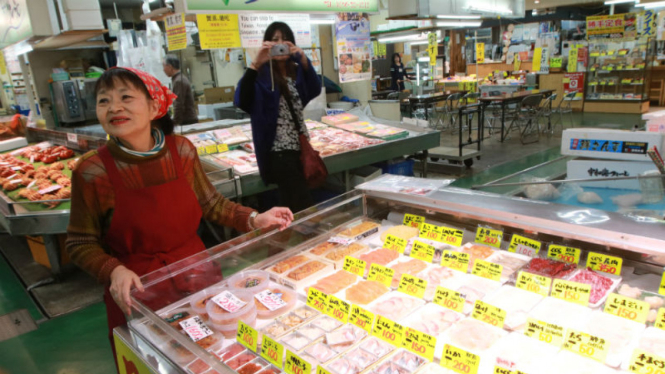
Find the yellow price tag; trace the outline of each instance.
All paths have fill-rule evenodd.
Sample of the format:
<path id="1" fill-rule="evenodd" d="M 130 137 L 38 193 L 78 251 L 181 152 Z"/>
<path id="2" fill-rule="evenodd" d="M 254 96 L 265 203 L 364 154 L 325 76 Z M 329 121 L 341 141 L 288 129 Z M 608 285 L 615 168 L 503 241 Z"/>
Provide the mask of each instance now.
<path id="1" fill-rule="evenodd" d="M 206 153 L 209 154 L 213 154 L 217 152 L 217 145 L 215 144 L 211 145 L 209 145 L 205 147 Z"/>
<path id="2" fill-rule="evenodd" d="M 463 230 L 451 228 L 449 227 L 441 226 L 442 232 L 440 241 L 444 243 L 458 247 L 462 245 L 463 238 L 464 234 Z"/>
<path id="3" fill-rule="evenodd" d="M 406 328 L 403 341 L 403 347 L 415 354 L 425 358 L 430 361 L 434 361 L 434 356 L 436 345 L 436 338 L 422 332 L 410 328 Z"/>
<path id="4" fill-rule="evenodd" d="M 550 245 L 548 251 L 548 257 L 552 259 L 562 261 L 568 263 L 574 264 L 578 264 L 580 258 L 581 250 L 577 248 L 560 245 Z"/>
<path id="5" fill-rule="evenodd" d="M 425 223 L 425 217 L 416 215 L 409 214 L 405 214 L 403 221 L 403 224 L 407 226 L 419 228 L 422 223 Z"/>
<path id="6" fill-rule="evenodd" d="M 283 363 L 284 349 L 283 345 L 270 338 L 270 337 L 264 334 L 263 337 L 261 351 L 261 357 L 262 357 L 277 367 L 281 368 Z"/>
<path id="7" fill-rule="evenodd" d="M 350 256 L 346 256 L 344 261 L 343 270 L 347 271 L 360 277 L 364 277 L 366 266 L 366 262 L 362 260 Z"/>
<path id="8" fill-rule="evenodd" d="M 500 248 L 503 236 L 503 230 L 491 229 L 482 227 L 478 227 L 475 239 L 476 243 L 485 244 L 496 248 Z"/>
<path id="9" fill-rule="evenodd" d="M 474 264 L 472 271 L 472 274 L 488 279 L 496 281 L 500 281 L 503 268 L 503 266 L 498 264 L 491 263 L 483 260 L 477 259 Z"/>
<path id="10" fill-rule="evenodd" d="M 591 286 L 586 284 L 556 279 L 553 283 L 551 294 L 551 296 L 557 298 L 585 306 L 588 306 L 591 292 Z"/>
<path id="11" fill-rule="evenodd" d="M 217 147 L 217 152 L 219 153 L 223 153 L 228 151 L 229 149 L 228 145 L 226 144 L 218 144 Z"/>
<path id="12" fill-rule="evenodd" d="M 665 358 L 645 351 L 641 349 L 637 348 L 633 351 L 629 366 L 629 371 L 636 374 L 665 374 Z"/>
<path id="13" fill-rule="evenodd" d="M 327 307 L 328 295 L 318 290 L 313 287 L 309 287 L 308 296 L 306 302 L 307 305 L 320 312 L 325 313 Z"/>
<path id="14" fill-rule="evenodd" d="M 387 236 L 384 242 L 383 247 L 384 248 L 397 251 L 400 253 L 404 253 L 406 247 L 408 242 L 406 239 L 400 238 L 393 235 L 387 235 Z"/>
<path id="15" fill-rule="evenodd" d="M 317 368 L 317 373 L 315 374 L 332 374 L 322 366 L 320 365 L 318 365 Z"/>
<path id="16" fill-rule="evenodd" d="M 421 242 L 417 240 L 413 244 L 412 249 L 411 247 L 410 257 L 414 258 L 419 259 L 428 263 L 432 263 L 436 251 L 435 247 Z"/>
<path id="17" fill-rule="evenodd" d="M 332 295 L 328 295 L 326 314 L 344 324 L 347 323 L 351 305 L 347 302 L 340 299 Z"/>
<path id="18" fill-rule="evenodd" d="M 627 297 L 612 292 L 608 297 L 605 303 L 604 312 L 640 323 L 645 323 L 651 306 L 646 302 Z"/>
<path id="19" fill-rule="evenodd" d="M 564 341 L 563 347 L 568 350 L 584 357 L 591 358 L 600 362 L 604 363 L 608 352 L 609 344 L 605 339 L 572 329 L 568 329 Z"/>
<path id="20" fill-rule="evenodd" d="M 548 295 L 552 280 L 551 278 L 543 276 L 520 271 L 518 278 L 516 282 L 516 287 L 530 292 L 536 293 L 545 297 L 549 296 Z"/>
<path id="21" fill-rule="evenodd" d="M 479 368 L 480 360 L 479 356 L 463 350 L 447 343 L 444 347 L 442 357 L 440 363 L 443 367 L 453 371 L 459 374 L 477 374 Z"/>
<path id="22" fill-rule="evenodd" d="M 350 323 L 364 330 L 369 334 L 371 334 L 375 316 L 374 314 L 354 304 L 351 308 L 351 313 L 349 317 L 349 323 Z"/>
<path id="23" fill-rule="evenodd" d="M 603 272 L 608 274 L 617 275 L 617 276 L 621 274 L 622 262 L 622 258 L 602 254 L 593 252 L 589 252 L 586 265 L 588 269 L 589 268 L 593 270 Z"/>
<path id="24" fill-rule="evenodd" d="M 286 359 L 284 364 L 284 368 L 287 374 L 311 374 L 311 364 L 301 358 L 289 350 L 287 350 Z"/>
<path id="25" fill-rule="evenodd" d="M 468 270 L 469 258 L 469 254 L 467 253 L 450 250 L 444 250 L 441 265 L 452 269 L 466 273 Z"/>
<path id="26" fill-rule="evenodd" d="M 484 302 L 480 300 L 477 300 L 474 305 L 474 309 L 472 313 L 472 317 L 477 320 L 481 321 L 500 328 L 503 328 L 506 316 L 506 311 L 494 306 Z"/>
<path id="27" fill-rule="evenodd" d="M 206 149 L 203 145 L 202 147 L 197 147 L 197 152 L 199 156 L 206 155 Z"/>
<path id="28" fill-rule="evenodd" d="M 252 351 L 257 352 L 258 337 L 258 333 L 255 329 L 250 326 L 239 320 L 238 322 L 237 335 L 236 334 L 237 341 Z"/>
<path id="29" fill-rule="evenodd" d="M 615 54 L 615 51 L 613 50 L 608 50 L 607 53 L 608 56 L 611 56 Z"/>
<path id="30" fill-rule="evenodd" d="M 379 315 L 376 319 L 374 327 L 372 331 L 372 335 L 398 348 L 400 347 L 403 340 L 403 334 L 404 330 L 403 326 L 384 317 Z"/>
<path id="31" fill-rule="evenodd" d="M 408 295 L 418 298 L 423 298 L 425 291 L 427 287 L 427 281 L 417 277 L 407 274 L 403 274 L 398 287 L 398 291 L 402 292 Z"/>
<path id="32" fill-rule="evenodd" d="M 465 300 L 461 293 L 439 286 L 438 286 L 436 290 L 433 302 L 438 305 L 443 307 L 457 312 L 462 313 L 464 308 Z"/>
<path id="33" fill-rule="evenodd" d="M 438 226 L 432 224 L 422 223 L 420 227 L 419 237 L 431 240 L 440 241 L 442 233 L 442 228 Z"/>
<path id="34" fill-rule="evenodd" d="M 659 288 L 659 294 L 665 295 L 665 271 L 663 274 Z"/>
<path id="35" fill-rule="evenodd" d="M 508 251 L 511 252 L 526 255 L 532 257 L 536 257 L 541 247 L 541 242 L 515 234 L 512 236 Z"/>
<path id="36" fill-rule="evenodd" d="M 628 51 L 626 50 L 620 50 L 618 54 L 622 56 L 627 54 Z"/>
<path id="37" fill-rule="evenodd" d="M 384 285 L 387 287 L 391 287 L 392 281 L 394 274 L 394 270 L 390 268 L 375 263 L 371 265 L 367 280 L 371 281 L 375 281 Z"/>
<path id="38" fill-rule="evenodd" d="M 551 344 L 557 347 L 562 347 L 565 332 L 563 327 L 554 324 L 548 323 L 530 318 L 528 318 L 524 334 L 528 337 L 536 339 L 546 343 Z"/>

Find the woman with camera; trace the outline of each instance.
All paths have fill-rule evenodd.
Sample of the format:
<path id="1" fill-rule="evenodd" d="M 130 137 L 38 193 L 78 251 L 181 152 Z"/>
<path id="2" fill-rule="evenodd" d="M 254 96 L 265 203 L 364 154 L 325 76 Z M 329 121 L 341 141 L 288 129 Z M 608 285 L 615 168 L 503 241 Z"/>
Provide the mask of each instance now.
<path id="1" fill-rule="evenodd" d="M 287 24 L 280 22 L 274 22 L 265 31 L 263 44 L 254 60 L 238 84 L 235 99 L 235 105 L 250 114 L 255 150 L 261 177 L 266 184 L 275 183 L 278 187 L 280 205 L 289 207 L 293 212 L 300 211 L 314 204 L 307 185 L 300 159 L 300 147 L 299 136 L 302 132 L 309 138 L 303 115 L 303 108 L 321 92 L 321 83 L 311 63 L 302 50 L 296 46 L 294 34 Z"/>

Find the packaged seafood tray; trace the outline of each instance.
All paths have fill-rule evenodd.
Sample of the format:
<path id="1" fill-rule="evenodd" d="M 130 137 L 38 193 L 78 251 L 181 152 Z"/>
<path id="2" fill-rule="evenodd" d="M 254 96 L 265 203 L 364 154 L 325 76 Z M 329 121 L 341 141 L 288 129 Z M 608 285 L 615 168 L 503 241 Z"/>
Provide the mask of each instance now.
<path id="1" fill-rule="evenodd" d="M 242 271 L 230 277 L 227 283 L 232 291 L 238 290 L 247 291 L 253 294 L 256 294 L 263 291 L 268 288 L 270 280 L 267 272 L 260 270 L 249 270 L 245 271 Z"/>
<path id="2" fill-rule="evenodd" d="M 622 359 L 621 369 L 628 371 L 630 360 L 635 349 L 640 349 L 646 352 L 657 355 L 661 357 L 665 356 L 665 331 L 654 327 L 648 327 L 640 333 L 638 337 L 631 342 L 629 347 L 625 350 L 626 355 Z"/>
<path id="3" fill-rule="evenodd" d="M 409 374 L 417 372 L 421 368 L 426 365 L 428 361 L 408 351 L 403 348 L 399 348 L 394 351 L 383 359 L 370 366 L 368 371 L 365 373 L 372 374 Z M 353 374 L 358 373 L 361 371 L 351 370 L 346 373 Z M 335 371 L 336 374 L 347 374 L 340 371 Z"/>
<path id="4" fill-rule="evenodd" d="M 639 337 L 639 336 L 645 329 L 645 325 L 643 324 L 597 310 L 592 312 L 590 318 L 580 330 L 589 334 L 606 340 L 609 344 L 609 348 L 605 364 L 611 367 L 616 368 L 620 366 L 624 358 L 632 353 L 630 349 L 630 343 Z"/>
<path id="5" fill-rule="evenodd" d="M 401 239 L 408 240 L 419 235 L 419 230 L 416 228 L 400 224 L 395 224 L 394 222 L 387 220 L 382 220 L 378 234 L 362 241 L 363 243 L 368 245 L 373 248 L 378 248 L 382 247 L 388 235 L 392 235 Z"/>
<path id="6" fill-rule="evenodd" d="M 541 302 L 529 313 L 528 317 L 540 321 L 562 327 L 564 330 L 569 328 L 580 329 L 588 320 L 591 316 L 591 309 L 583 306 L 552 297 L 547 297 Z"/>
<path id="7" fill-rule="evenodd" d="M 398 259 L 400 255 L 398 251 L 382 248 L 375 248 L 368 251 L 357 256 L 352 256 L 366 262 L 366 266 L 365 271 L 365 277 L 368 275 L 371 265 L 374 264 L 385 266 L 394 261 Z"/>
<path id="8" fill-rule="evenodd" d="M 602 273 L 587 269 L 579 269 L 572 274 L 568 280 L 575 282 L 591 285 L 592 288 L 589 303 L 589 307 L 596 308 L 603 304 L 609 294 L 617 288 L 622 278 L 618 276 Z"/>
<path id="9" fill-rule="evenodd" d="M 335 126 L 347 123 L 357 122 L 359 118 L 355 115 L 347 113 L 342 113 L 334 115 L 321 117 L 321 121 L 325 124 Z"/>
<path id="10" fill-rule="evenodd" d="M 468 271 L 470 272 L 473 268 L 474 264 L 477 259 L 486 260 L 493 254 L 494 254 L 495 250 L 488 246 L 483 245 L 475 243 L 468 243 L 460 248 L 460 251 L 469 254 L 469 264 Z"/>
<path id="11" fill-rule="evenodd" d="M 471 318 L 468 318 L 460 321 L 444 332 L 443 336 L 439 339 L 442 347 L 448 344 L 476 355 L 480 356 L 480 367 L 477 373 L 493 373 L 494 365 L 494 361 L 491 354 L 491 348 L 497 344 L 508 333 L 504 330 L 491 325 Z"/>
<path id="12" fill-rule="evenodd" d="M 418 308 L 425 304 L 424 300 L 413 297 L 397 291 L 394 291 L 383 295 L 368 305 L 367 309 L 375 314 L 380 315 L 393 321 L 398 322 Z"/>
<path id="13" fill-rule="evenodd" d="M 246 152 L 246 151 L 240 149 L 235 150 L 222 153 L 213 154 L 212 157 L 228 167 L 232 167 L 235 173 L 241 175 L 251 174 L 257 172 L 258 172 L 258 166 L 255 154 Z"/>
<path id="14" fill-rule="evenodd" d="M 270 283 L 266 289 L 254 295 L 254 301 L 256 305 L 257 313 L 257 318 L 262 319 L 272 319 L 285 313 L 286 313 L 295 307 L 297 300 L 297 295 L 295 291 L 285 286 L 272 283 Z"/>
<path id="15" fill-rule="evenodd" d="M 572 264 L 548 258 L 540 258 L 536 257 L 531 259 L 521 270 L 530 273 L 544 276 L 555 279 L 568 279 L 577 268 L 577 264 Z"/>
<path id="16" fill-rule="evenodd" d="M 360 281 L 352 285 L 345 290 L 341 296 L 349 303 L 359 305 L 364 307 L 376 300 L 383 295 L 390 292 L 390 288 L 376 281 L 360 280 Z"/>
<path id="17" fill-rule="evenodd" d="M 643 301 L 648 302 L 650 309 L 647 318 L 647 323 L 651 325 L 655 322 L 659 309 L 665 306 L 665 296 L 656 293 L 643 290 L 637 287 L 632 287 L 626 283 L 622 283 L 616 292 L 621 295 Z"/>
<path id="18" fill-rule="evenodd" d="M 374 130 L 368 133 L 367 132 L 367 136 L 381 139 L 386 140 L 392 140 L 404 138 L 409 136 L 409 132 L 407 130 L 390 126 L 385 125 L 377 124 Z"/>
<path id="19" fill-rule="evenodd" d="M 527 373 L 536 373 L 540 371 L 528 371 L 535 365 L 537 366 L 548 358 L 555 356 L 560 349 L 556 346 L 528 337 L 521 333 L 513 332 L 503 337 L 491 348 L 491 352 L 487 355 L 493 359 L 493 365 L 510 370 L 513 372 L 519 371 Z"/>
<path id="20" fill-rule="evenodd" d="M 403 274 L 407 274 L 415 276 L 420 273 L 427 269 L 433 265 L 427 263 L 421 260 L 403 256 L 400 256 L 399 258 L 392 262 L 388 264 L 388 267 L 394 270 L 394 273 L 392 282 L 391 287 L 395 289 L 398 287 L 400 281 Z"/>
<path id="21" fill-rule="evenodd" d="M 459 321 L 465 318 L 463 314 L 447 309 L 432 303 L 428 303 L 411 314 L 406 319 L 401 322 L 403 326 L 411 328 L 437 338 L 437 345 L 435 349 L 435 357 L 440 359 L 443 346 L 441 343 L 443 333 Z"/>
<path id="22" fill-rule="evenodd" d="M 496 291 L 484 298 L 483 301 L 506 311 L 506 317 L 504 323 L 504 328 L 510 331 L 523 331 L 527 322 L 528 313 L 540 302 L 545 298 L 541 295 L 511 286 L 505 285 Z"/>
<path id="23" fill-rule="evenodd" d="M 369 353 L 380 359 L 384 357 L 390 353 L 395 350 L 395 347 L 375 337 L 371 336 L 363 340 L 359 345 L 360 348 Z"/>
<path id="24" fill-rule="evenodd" d="M 502 272 L 501 279 L 505 282 L 516 277 L 519 270 L 523 268 L 523 266 L 530 262 L 532 258 L 528 256 L 520 254 L 508 252 L 509 251 L 496 251 L 486 259 L 489 262 L 502 265 Z"/>
<path id="25" fill-rule="evenodd" d="M 534 362 L 526 372 L 544 374 L 559 374 L 563 373 L 570 374 L 612 374 L 617 372 L 615 370 L 599 362 L 592 359 L 585 358 L 575 353 L 565 350 L 561 350 L 555 355 L 539 362 Z"/>
<path id="26" fill-rule="evenodd" d="M 270 276 L 271 280 L 276 281 L 281 277 L 286 275 L 291 271 L 300 266 L 315 259 L 314 257 L 301 253 L 290 256 L 287 258 L 265 268 L 264 269 Z"/>
<path id="27" fill-rule="evenodd" d="M 214 130 L 213 129 L 212 134 L 220 144 L 235 145 L 242 143 L 249 142 L 250 138 L 245 134 L 240 126 L 235 126 L 230 128 Z"/>
<path id="28" fill-rule="evenodd" d="M 436 293 L 436 290 L 439 286 L 453 290 L 459 288 L 466 280 L 467 274 L 441 266 L 431 266 L 416 275 L 417 277 L 425 280 L 428 282 L 424 297 L 425 300 L 432 301 Z"/>
<path id="29" fill-rule="evenodd" d="M 353 122 L 335 125 L 337 127 L 348 131 L 362 134 L 366 134 L 376 130 L 376 127 L 368 122 L 362 121 Z"/>
<path id="30" fill-rule="evenodd" d="M 317 129 L 323 129 L 329 126 L 325 124 L 317 121 L 310 120 L 308 119 L 309 120 L 305 120 L 305 124 L 307 127 L 307 128 L 309 131 Z"/>
<path id="31" fill-rule="evenodd" d="M 345 324 L 334 330 L 328 332 L 323 336 L 322 341 L 324 343 L 334 351 L 339 354 L 347 352 L 353 348 L 368 335 L 366 331 L 358 327 L 351 324 Z M 317 326 L 322 329 L 327 326 L 320 324 L 324 321 L 320 321 Z"/>
<path id="32" fill-rule="evenodd" d="M 304 351 L 306 347 L 307 347 L 313 343 L 313 341 L 296 331 L 294 331 L 280 338 L 280 343 L 284 345 L 288 349 L 297 354 Z"/>
<path id="33" fill-rule="evenodd" d="M 207 313 L 206 307 L 212 298 L 220 294 L 226 287 L 223 285 L 216 285 L 207 288 L 195 294 L 189 298 L 189 303 L 192 310 L 194 314 L 198 315 L 205 321 L 209 321 L 208 311 Z"/>
<path id="34" fill-rule="evenodd" d="M 264 334 L 274 339 L 278 339 L 287 333 L 292 331 L 296 328 L 304 325 L 316 318 L 321 314 L 319 312 L 305 305 L 302 305 L 291 312 L 285 315 L 279 317 L 260 330 L 260 334 Z"/>
<path id="35" fill-rule="evenodd" d="M 363 221 L 350 225 L 345 229 L 336 234 L 336 238 L 344 238 L 352 240 L 357 241 L 361 240 L 377 233 L 378 233 L 381 224 L 370 220 L 363 220 Z"/>
<path id="36" fill-rule="evenodd" d="M 223 292 L 228 291 L 237 299 L 244 304 L 239 307 L 236 311 L 230 312 L 211 300 L 206 304 L 206 308 L 209 318 L 208 324 L 212 329 L 221 332 L 226 338 L 235 338 L 237 331 L 238 321 L 242 321 L 247 324 L 253 327 L 256 325 L 257 313 L 256 305 L 254 301 L 254 295 L 247 291 L 232 291 L 229 287 L 221 290 Z"/>
<path id="37" fill-rule="evenodd" d="M 483 300 L 486 296 L 500 288 L 502 284 L 499 282 L 477 276 L 468 273 L 459 286 L 454 290 L 462 294 L 465 299 L 464 314 L 470 314 L 473 310 L 476 300 Z"/>
<path id="38" fill-rule="evenodd" d="M 337 270 L 337 271 L 327 276 L 321 278 L 316 281 L 309 284 L 302 289 L 301 296 L 306 298 L 309 292 L 309 288 L 312 287 L 328 295 L 334 295 L 340 299 L 344 299 L 344 291 L 350 286 L 357 283 L 361 278 L 356 275 L 344 270 Z"/>
<path id="39" fill-rule="evenodd" d="M 196 354 L 182 345 L 174 339 L 166 339 L 157 346 L 179 365 L 185 366 L 187 365 L 196 359 Z M 213 334 L 195 342 L 200 347 L 212 353 L 219 351 L 222 347 L 224 342 L 224 337 L 219 333 L 213 333 Z"/>
<path id="40" fill-rule="evenodd" d="M 355 242 L 350 244 L 339 247 L 328 252 L 328 253 L 322 257 L 327 261 L 334 263 L 336 269 L 342 269 L 345 261 L 345 257 L 348 256 L 358 258 L 358 256 L 368 251 L 369 247 L 365 245 L 358 242 Z"/>
<path id="41" fill-rule="evenodd" d="M 297 290 L 299 293 L 307 285 L 321 278 L 331 274 L 334 272 L 335 265 L 333 263 L 315 259 L 296 267 L 292 270 L 285 272 L 282 276 L 277 279 L 277 282 Z"/>
<path id="42" fill-rule="evenodd" d="M 336 242 L 324 241 L 314 246 L 306 251 L 307 254 L 313 256 L 318 256 L 324 258 L 326 254 L 334 249 L 341 247 L 341 244 Z"/>
<path id="43" fill-rule="evenodd" d="M 236 370 L 241 367 L 247 363 L 251 362 L 259 358 L 259 356 L 239 343 L 233 343 L 233 344 L 225 348 L 216 355 L 220 360 L 231 368 L 231 369 Z"/>

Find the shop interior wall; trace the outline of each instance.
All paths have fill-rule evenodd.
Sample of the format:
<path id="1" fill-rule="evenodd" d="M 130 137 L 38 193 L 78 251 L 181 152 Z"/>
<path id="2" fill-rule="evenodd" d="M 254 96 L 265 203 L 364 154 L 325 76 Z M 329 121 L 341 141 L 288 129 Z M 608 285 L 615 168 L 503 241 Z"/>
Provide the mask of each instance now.
<path id="1" fill-rule="evenodd" d="M 338 71 L 334 68 L 335 64 L 334 47 L 332 33 L 332 26 L 328 25 L 319 26 L 320 43 L 322 50 L 322 65 L 323 75 L 327 78 L 339 85 L 340 84 Z M 340 94 L 335 93 L 333 94 L 326 94 L 327 103 L 339 100 Z"/>

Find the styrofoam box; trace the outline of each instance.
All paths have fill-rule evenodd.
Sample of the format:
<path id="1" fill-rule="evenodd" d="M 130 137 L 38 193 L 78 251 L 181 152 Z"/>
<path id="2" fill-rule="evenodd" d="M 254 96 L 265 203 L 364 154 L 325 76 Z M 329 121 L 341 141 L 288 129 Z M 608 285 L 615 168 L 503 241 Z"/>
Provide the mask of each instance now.
<path id="1" fill-rule="evenodd" d="M 652 148 L 654 145 L 661 149 L 665 146 L 663 139 L 663 134 L 659 133 L 638 131 L 634 132 L 630 131 L 596 128 L 574 128 L 564 130 L 562 135 L 561 152 L 564 155 L 577 156 L 593 158 L 620 160 L 643 161 L 650 161 L 650 157 L 646 154 L 646 150 Z M 595 140 L 602 146 L 602 141 L 620 142 L 620 145 L 616 151 L 589 150 L 593 148 L 584 150 L 578 149 L 573 145 L 579 143 L 579 140 L 591 140 L 592 146 Z M 627 149 L 632 147 L 632 153 Z M 641 143 L 639 144 L 627 144 L 629 143 Z"/>
<path id="2" fill-rule="evenodd" d="M 615 171 L 622 174 L 626 172 L 628 176 L 634 176 L 647 171 L 656 169 L 655 165 L 650 161 L 622 161 L 600 160 L 572 160 L 567 162 L 567 179 L 597 179 L 599 181 L 579 182 L 579 186 L 586 187 L 611 188 L 639 190 L 640 188 L 638 179 L 630 180 L 624 180 L 602 181 L 607 176 L 593 175 L 588 174 L 590 169 L 597 169 L 600 173 L 605 169 L 610 172 Z"/>

